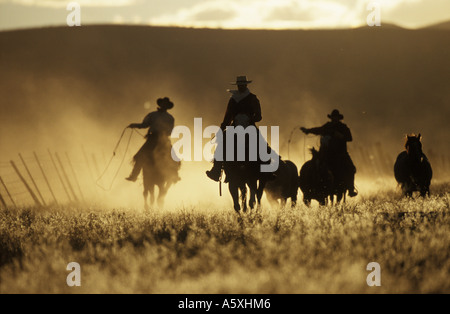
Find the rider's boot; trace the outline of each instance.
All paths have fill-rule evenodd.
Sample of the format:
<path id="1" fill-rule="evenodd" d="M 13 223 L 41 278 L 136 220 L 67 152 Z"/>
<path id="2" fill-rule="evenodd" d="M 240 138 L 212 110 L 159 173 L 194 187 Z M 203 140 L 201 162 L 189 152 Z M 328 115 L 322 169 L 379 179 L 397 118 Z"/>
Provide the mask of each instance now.
<path id="1" fill-rule="evenodd" d="M 129 177 L 125 178 L 127 180 L 133 182 L 135 182 L 137 179 L 141 170 L 141 169 L 138 164 L 139 163 L 136 163 L 133 168 L 132 172 Z"/>
<path id="2" fill-rule="evenodd" d="M 221 163 L 217 161 L 214 161 L 214 164 L 211 170 L 206 171 L 206 175 L 211 179 L 215 181 L 219 181 L 220 180 L 221 172 Z"/>

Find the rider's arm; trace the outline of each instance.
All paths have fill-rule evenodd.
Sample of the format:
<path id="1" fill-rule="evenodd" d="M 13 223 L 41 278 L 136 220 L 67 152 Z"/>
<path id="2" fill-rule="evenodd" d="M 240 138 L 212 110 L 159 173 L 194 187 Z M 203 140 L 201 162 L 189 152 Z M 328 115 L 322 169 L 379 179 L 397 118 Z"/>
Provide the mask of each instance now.
<path id="1" fill-rule="evenodd" d="M 130 128 L 144 128 L 142 124 L 143 123 L 132 123 L 127 127 Z"/>
<path id="2" fill-rule="evenodd" d="M 326 125 L 324 125 L 324 126 L 312 128 L 306 129 L 307 133 L 311 133 L 317 135 L 326 135 L 327 133 Z"/>
<path id="3" fill-rule="evenodd" d="M 151 124 L 152 117 L 150 112 L 144 119 L 142 123 L 132 123 L 127 127 L 132 128 L 137 128 L 141 129 L 144 128 L 148 128 L 152 125 Z"/>

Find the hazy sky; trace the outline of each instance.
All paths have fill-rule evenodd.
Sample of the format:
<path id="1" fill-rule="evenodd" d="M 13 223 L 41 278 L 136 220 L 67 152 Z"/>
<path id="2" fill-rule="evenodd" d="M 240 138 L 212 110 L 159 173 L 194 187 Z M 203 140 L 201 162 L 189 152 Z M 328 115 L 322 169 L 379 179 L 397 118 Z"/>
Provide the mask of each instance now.
<path id="1" fill-rule="evenodd" d="M 378 2 L 381 7 L 381 22 L 397 24 L 404 27 L 415 28 L 450 20 L 450 0 L 380 0 L 376 1 L 366 0 L 77 0 L 81 7 L 81 25 L 113 23 L 195 27 L 248 28 L 267 28 L 271 29 L 290 28 L 329 28 L 352 27 L 364 25 L 368 14 L 367 5 L 372 2 Z M 0 0 L 0 30 L 60 25 L 66 25 L 66 18 L 69 13 L 66 9 L 69 0 Z"/>

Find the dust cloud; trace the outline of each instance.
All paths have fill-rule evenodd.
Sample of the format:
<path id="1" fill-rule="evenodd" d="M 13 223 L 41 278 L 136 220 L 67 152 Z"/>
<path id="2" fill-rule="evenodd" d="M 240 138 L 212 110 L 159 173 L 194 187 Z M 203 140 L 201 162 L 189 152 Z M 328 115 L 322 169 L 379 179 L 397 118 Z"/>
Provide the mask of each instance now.
<path id="1" fill-rule="evenodd" d="M 237 75 L 247 75 L 253 82 L 248 88 L 260 98 L 263 119 L 258 125 L 280 126 L 280 153 L 283 159 L 291 159 L 299 168 L 309 157 L 308 146 L 318 146 L 318 138 L 302 135 L 298 126 L 312 127 L 324 124 L 329 113 L 337 107 L 344 115 L 344 121 L 351 129 L 354 140 L 348 147 L 358 169 L 357 181 L 385 178 L 391 185 L 393 177 L 390 171 L 396 156 L 403 148 L 405 133 L 422 133 L 424 150 L 429 155 L 437 177 L 446 177 L 449 167 L 447 137 L 449 133 L 450 93 L 448 88 L 450 61 L 450 32 L 430 29 L 414 31 L 390 28 L 317 31 L 277 31 L 213 30 L 118 26 L 91 26 L 78 28 L 55 28 L 0 32 L 1 58 L 0 89 L 1 101 L 0 132 L 1 162 L 17 159 L 18 153 L 31 157 L 34 151 L 48 161 L 48 151 L 67 153 L 78 168 L 78 179 L 85 193 L 102 204 L 114 207 L 142 207 L 142 184 L 124 181 L 131 170 L 131 158 L 144 141 L 139 134 L 126 130 L 113 157 L 113 152 L 125 127 L 132 122 L 141 122 L 147 113 L 156 109 L 156 98 L 168 96 L 176 105 L 170 112 L 175 118 L 175 124 L 188 126 L 192 131 L 195 116 L 203 118 L 203 126 L 220 125 L 230 95 L 226 91 Z M 206 206 L 231 203 L 226 185 L 221 186 L 224 196 L 220 197 L 218 184 L 209 180 L 204 173 L 212 164 L 204 162 L 182 162 L 181 180 L 169 191 L 166 203 L 172 206 L 188 206 L 201 202 Z"/>

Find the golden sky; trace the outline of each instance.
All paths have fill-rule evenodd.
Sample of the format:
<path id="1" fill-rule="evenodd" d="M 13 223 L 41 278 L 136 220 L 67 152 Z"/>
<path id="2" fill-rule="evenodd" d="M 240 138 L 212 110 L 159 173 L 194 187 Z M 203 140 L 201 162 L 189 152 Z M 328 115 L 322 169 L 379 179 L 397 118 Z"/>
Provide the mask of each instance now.
<path id="1" fill-rule="evenodd" d="M 376 1 L 366 0 L 78 0 L 81 10 L 81 25 L 98 24 L 127 24 L 196 27 L 225 28 L 255 28 L 276 29 L 299 28 L 345 28 L 365 25 L 367 17 L 370 13 L 367 6 L 372 3 L 379 3 L 381 10 L 381 23 L 391 23 L 408 28 L 418 28 L 450 20 L 450 0 L 380 0 Z M 66 25 L 66 19 L 69 12 L 65 9 L 71 1 L 67 0 L 0 0 L 0 30 L 62 25 Z"/>

